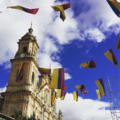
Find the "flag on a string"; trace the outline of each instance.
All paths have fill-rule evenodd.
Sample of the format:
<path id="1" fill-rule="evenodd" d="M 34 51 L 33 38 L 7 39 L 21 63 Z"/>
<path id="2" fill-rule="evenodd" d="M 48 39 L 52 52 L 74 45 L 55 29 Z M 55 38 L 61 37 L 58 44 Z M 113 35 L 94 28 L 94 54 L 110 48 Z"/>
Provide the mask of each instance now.
<path id="1" fill-rule="evenodd" d="M 115 56 L 111 48 L 110 50 L 109 50 L 103 54 L 114 64 L 114 65 L 118 67 L 118 64 Z"/>
<path id="2" fill-rule="evenodd" d="M 92 60 L 81 64 L 82 67 L 87 68 L 91 68 L 91 69 L 96 67 L 96 65 L 94 61 L 95 60 Z"/>
<path id="3" fill-rule="evenodd" d="M 43 68 L 38 67 L 38 69 L 41 75 L 50 75 L 51 71 L 51 69 Z"/>
<path id="4" fill-rule="evenodd" d="M 73 91 L 73 95 L 74 101 L 78 101 L 78 99 L 79 91 Z"/>
<path id="5" fill-rule="evenodd" d="M 115 0 L 107 0 L 107 1 L 111 8 L 118 17 L 120 17 L 120 8 L 119 5 L 120 7 L 120 2 L 118 2 Z"/>
<path id="6" fill-rule="evenodd" d="M 62 90 L 61 89 L 57 89 L 57 93 L 56 98 L 57 98 L 62 96 L 61 92 Z"/>
<path id="7" fill-rule="evenodd" d="M 64 89 L 64 68 L 59 68 L 61 69 L 54 69 L 53 72 L 52 78 L 50 86 L 50 89 Z"/>
<path id="8" fill-rule="evenodd" d="M 66 84 L 61 92 L 62 95 L 60 96 L 64 96 L 64 95 L 67 85 Z"/>
<path id="9" fill-rule="evenodd" d="M 97 95 L 99 100 L 101 99 L 101 94 L 99 90 L 96 90 Z"/>
<path id="10" fill-rule="evenodd" d="M 120 49 L 120 33 L 119 31 L 119 35 L 117 40 L 116 49 Z"/>
<path id="11" fill-rule="evenodd" d="M 21 64 L 19 70 L 17 74 L 16 82 L 20 82 L 20 78 L 21 78 L 23 74 L 23 71 L 24 67 L 28 64 L 26 63 L 21 62 Z"/>
<path id="12" fill-rule="evenodd" d="M 88 93 L 88 91 L 84 91 L 83 94 L 83 95 Z"/>
<path id="13" fill-rule="evenodd" d="M 58 5 L 54 6 L 50 6 L 56 11 L 60 11 L 60 18 L 64 21 L 66 17 L 64 11 L 65 10 L 69 8 L 70 8 L 70 3 L 66 4 Z"/>
<path id="14" fill-rule="evenodd" d="M 43 82 L 40 87 L 39 86 L 38 92 L 42 90 L 45 86 L 49 84 L 50 83 Z"/>
<path id="15" fill-rule="evenodd" d="M 64 94 L 61 98 L 61 100 L 64 100 L 67 92 L 64 92 Z"/>
<path id="16" fill-rule="evenodd" d="M 105 92 L 103 80 L 103 78 L 100 79 L 95 81 L 96 84 L 99 90 L 103 97 L 106 95 Z"/>
<path id="17" fill-rule="evenodd" d="M 33 9 L 26 8 L 21 6 L 8 6 L 7 8 L 19 9 L 20 10 L 28 13 L 35 14 L 38 12 L 39 8 Z"/>
<path id="18" fill-rule="evenodd" d="M 76 85 L 76 87 L 79 91 L 84 92 L 85 90 L 85 85 Z"/>

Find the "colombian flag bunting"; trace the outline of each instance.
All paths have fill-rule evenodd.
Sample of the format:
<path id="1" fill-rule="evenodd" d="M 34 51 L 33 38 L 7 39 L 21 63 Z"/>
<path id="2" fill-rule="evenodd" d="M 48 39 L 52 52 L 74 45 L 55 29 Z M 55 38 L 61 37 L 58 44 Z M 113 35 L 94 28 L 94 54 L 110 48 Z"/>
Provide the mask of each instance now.
<path id="1" fill-rule="evenodd" d="M 30 9 L 20 6 L 10 6 L 6 7 L 9 8 L 18 9 L 28 13 L 35 14 L 38 12 L 39 8 L 34 9 Z"/>
<path id="2" fill-rule="evenodd" d="M 18 73 L 16 80 L 16 82 L 20 82 L 20 78 L 21 78 L 23 74 L 23 71 L 24 67 L 28 64 L 26 63 L 21 62 L 21 63 Z"/>
<path id="3" fill-rule="evenodd" d="M 118 64 L 115 56 L 111 48 L 110 50 L 109 50 L 103 54 L 114 64 L 114 65 L 118 67 Z"/>
<path id="4" fill-rule="evenodd" d="M 40 87 L 39 86 L 38 92 L 42 90 L 45 86 L 49 84 L 50 83 L 43 82 Z"/>
<path id="5" fill-rule="evenodd" d="M 103 78 L 100 79 L 95 81 L 96 84 L 99 90 L 103 97 L 106 95 L 105 92 L 103 80 Z"/>
<path id="6" fill-rule="evenodd" d="M 59 68 L 61 69 L 54 69 L 53 72 L 52 78 L 50 86 L 50 89 L 64 89 L 64 68 Z"/>
<path id="7" fill-rule="evenodd" d="M 120 33 L 119 31 L 119 35 L 117 40 L 116 49 L 120 49 Z"/>
<path id="8" fill-rule="evenodd" d="M 57 89 L 57 94 L 56 98 L 61 97 L 62 94 L 61 93 L 62 90 L 61 89 Z"/>
<path id="9" fill-rule="evenodd" d="M 51 69 L 41 68 L 39 67 L 38 69 L 41 75 L 50 75 L 51 71 Z"/>
<path id="10" fill-rule="evenodd" d="M 73 96 L 75 101 L 79 101 L 78 100 L 79 91 L 73 91 Z"/>
<path id="11" fill-rule="evenodd" d="M 120 7 L 120 2 L 118 2 L 114 0 L 107 0 L 108 3 L 114 12 L 119 18 L 120 16 L 120 8 L 119 5 Z"/>
<path id="12" fill-rule="evenodd" d="M 84 91 L 83 94 L 83 95 L 88 93 L 88 91 Z"/>
<path id="13" fill-rule="evenodd" d="M 96 90 L 97 95 L 99 100 L 101 99 L 101 94 L 99 90 Z"/>
<path id="14" fill-rule="evenodd" d="M 91 69 L 96 67 L 96 65 L 94 61 L 95 60 L 92 60 L 81 64 L 82 67 L 87 68 L 91 68 Z"/>
<path id="15" fill-rule="evenodd" d="M 64 21 L 66 17 L 64 11 L 65 10 L 69 8 L 70 8 L 70 3 L 66 4 L 58 5 L 54 6 L 50 6 L 56 11 L 60 11 L 60 18 Z"/>
<path id="16" fill-rule="evenodd" d="M 64 100 L 67 92 L 64 92 L 64 94 L 61 98 L 61 100 Z"/>
<path id="17" fill-rule="evenodd" d="M 67 85 L 65 85 L 64 88 L 61 93 L 61 97 L 64 96 L 64 95 Z"/>
<path id="18" fill-rule="evenodd" d="M 85 90 L 85 85 L 76 85 L 76 87 L 79 91 L 84 92 Z"/>

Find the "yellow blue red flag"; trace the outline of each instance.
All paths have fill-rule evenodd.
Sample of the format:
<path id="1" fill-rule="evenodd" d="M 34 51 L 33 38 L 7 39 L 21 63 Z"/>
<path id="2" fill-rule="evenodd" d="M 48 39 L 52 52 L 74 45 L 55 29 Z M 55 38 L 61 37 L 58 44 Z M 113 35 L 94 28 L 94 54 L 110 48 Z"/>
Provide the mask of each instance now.
<path id="1" fill-rule="evenodd" d="M 23 74 L 23 71 L 24 67 L 28 64 L 26 63 L 21 62 L 21 63 L 18 73 L 16 80 L 16 82 L 20 82 L 20 78 L 21 78 Z"/>
<path id="2" fill-rule="evenodd" d="M 9 8 L 18 9 L 28 13 L 35 14 L 38 12 L 39 8 L 33 9 L 26 8 L 21 6 L 10 6 L 6 7 Z"/>
<path id="3" fill-rule="evenodd" d="M 118 67 L 118 64 L 115 56 L 111 48 L 110 50 L 109 50 L 103 54 L 114 64 L 114 65 Z"/>
<path id="4" fill-rule="evenodd" d="M 50 6 L 56 11 L 60 11 L 60 18 L 64 21 L 66 17 L 64 11 L 65 10 L 69 8 L 70 8 L 70 3 L 66 4 L 58 5 L 54 6 Z"/>
<path id="5" fill-rule="evenodd" d="M 64 92 L 64 94 L 61 98 L 61 100 L 64 100 L 67 92 Z"/>
<path id="6" fill-rule="evenodd" d="M 40 87 L 39 86 L 38 92 L 42 90 L 45 86 L 49 84 L 50 83 L 43 82 Z"/>
<path id="7" fill-rule="evenodd" d="M 119 18 L 120 16 L 120 8 L 119 5 L 120 7 L 120 2 L 118 2 L 115 0 L 107 0 L 108 3 L 114 12 Z"/>
<path id="8" fill-rule="evenodd" d="M 73 91 L 73 95 L 74 101 L 78 101 L 78 99 L 79 91 Z"/>
<path id="9" fill-rule="evenodd" d="M 120 33 L 119 31 L 119 35 L 117 40 L 116 49 L 120 49 Z"/>
<path id="10" fill-rule="evenodd" d="M 51 71 L 51 69 L 43 68 L 38 67 L 38 69 L 41 75 L 50 75 Z"/>
<path id="11" fill-rule="evenodd" d="M 97 95 L 99 100 L 101 99 L 101 94 L 99 90 L 96 90 Z"/>
<path id="12" fill-rule="evenodd" d="M 106 95 L 105 92 L 103 80 L 103 78 L 100 79 L 95 81 L 96 84 L 99 90 L 103 97 Z"/>
<path id="13" fill-rule="evenodd" d="M 92 60 L 81 64 L 82 67 L 87 68 L 91 68 L 91 69 L 96 67 L 96 65 L 94 61 L 95 60 Z"/>
<path id="14" fill-rule="evenodd" d="M 79 91 L 84 92 L 85 90 L 85 85 L 76 85 L 76 87 Z"/>
<path id="15" fill-rule="evenodd" d="M 83 94 L 83 95 L 88 93 L 88 91 L 84 91 Z"/>
<path id="16" fill-rule="evenodd" d="M 64 68 L 59 68 L 61 69 L 54 69 L 53 72 L 52 78 L 50 86 L 50 89 L 64 89 Z"/>
<path id="17" fill-rule="evenodd" d="M 67 85 L 65 85 L 63 90 L 61 90 L 61 97 L 64 96 L 64 95 Z"/>

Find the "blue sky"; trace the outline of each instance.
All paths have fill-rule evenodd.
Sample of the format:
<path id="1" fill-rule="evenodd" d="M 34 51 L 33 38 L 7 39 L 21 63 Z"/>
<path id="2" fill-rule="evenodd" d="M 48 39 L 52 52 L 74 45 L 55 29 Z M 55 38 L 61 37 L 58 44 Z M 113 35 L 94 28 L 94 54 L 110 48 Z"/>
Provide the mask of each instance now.
<path id="1" fill-rule="evenodd" d="M 60 108 L 63 112 L 63 120 L 76 120 L 111 120 L 110 112 L 108 108 L 109 106 L 107 96 L 103 97 L 99 102 L 95 91 L 97 87 L 94 81 L 103 78 L 105 85 L 107 81 L 107 77 L 120 77 L 120 70 L 119 66 L 120 56 L 120 50 L 116 50 L 116 45 L 118 36 L 120 29 L 120 21 L 118 17 L 114 14 L 112 10 L 108 4 L 106 0 L 97 1 L 99 0 L 86 0 L 88 1 L 80 0 L 59 1 L 51 0 L 42 1 L 36 0 L 34 2 L 31 0 L 27 1 L 21 0 L 16 1 L 14 0 L 9 1 L 7 0 L 1 0 L 0 3 L 2 13 L 0 15 L 1 22 L 0 23 L 1 28 L 0 33 L 0 84 L 0 92 L 5 91 L 5 87 L 8 82 L 11 66 L 10 59 L 13 59 L 15 54 L 18 49 L 17 41 L 24 35 L 25 35 L 32 21 L 33 23 L 33 34 L 37 37 L 37 41 L 40 47 L 38 51 L 38 62 L 39 66 L 43 67 L 48 68 L 51 63 L 51 69 L 65 67 L 65 85 L 67 85 L 66 91 L 68 92 L 64 101 L 57 100 L 57 112 Z M 55 12 L 50 6 L 67 3 L 71 2 L 71 8 L 65 11 L 66 16 L 66 20 L 63 22 L 59 17 L 59 12 Z M 40 8 L 36 15 L 32 15 L 18 10 L 8 9 L 5 7 L 9 6 L 13 6 L 15 5 L 19 5 L 30 8 Z M 79 97 L 77 104 L 73 99 L 72 91 L 76 91 L 75 85 L 80 85 L 84 84 L 89 93 L 83 96 L 80 92 Z M 118 68 L 111 63 L 104 55 L 105 52 L 112 48 L 118 62 Z M 87 69 L 79 66 L 80 64 L 91 60 L 94 60 L 97 66 L 96 68 L 92 69 Z M 3 40 L 5 43 L 4 45 Z M 68 115 L 71 114 L 71 116 Z"/>

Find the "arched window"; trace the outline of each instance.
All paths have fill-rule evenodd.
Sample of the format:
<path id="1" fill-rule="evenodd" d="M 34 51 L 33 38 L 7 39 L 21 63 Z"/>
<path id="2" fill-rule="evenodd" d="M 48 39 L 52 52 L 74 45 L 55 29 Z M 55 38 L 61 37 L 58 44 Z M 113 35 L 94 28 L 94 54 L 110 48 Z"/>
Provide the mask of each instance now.
<path id="1" fill-rule="evenodd" d="M 34 83 L 34 72 L 32 72 L 32 83 Z"/>
<path id="2" fill-rule="evenodd" d="M 23 49 L 23 52 L 26 53 L 27 52 L 27 48 L 26 45 Z"/>

